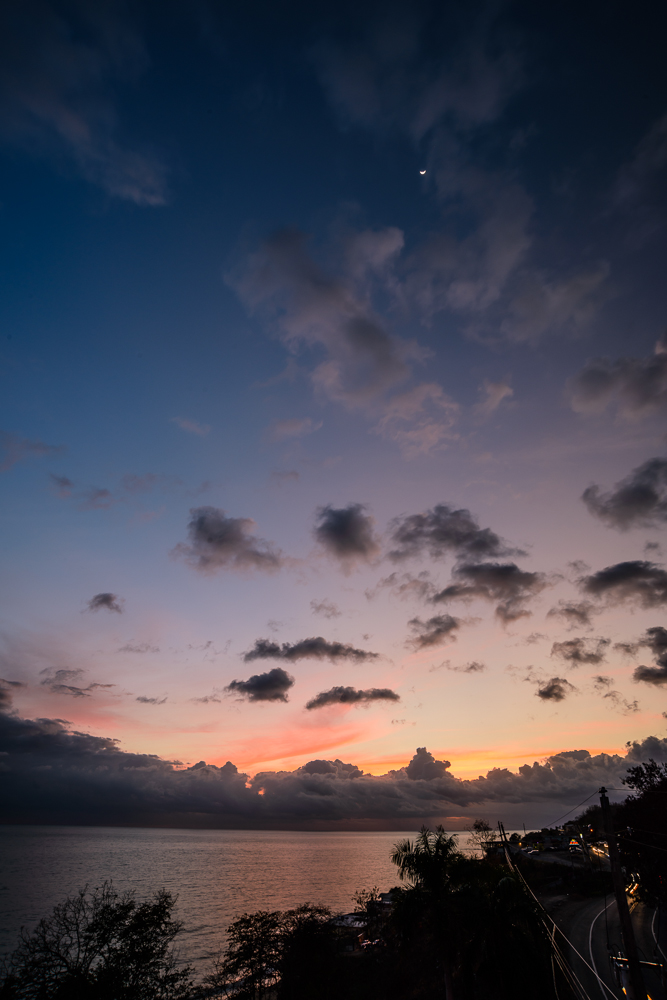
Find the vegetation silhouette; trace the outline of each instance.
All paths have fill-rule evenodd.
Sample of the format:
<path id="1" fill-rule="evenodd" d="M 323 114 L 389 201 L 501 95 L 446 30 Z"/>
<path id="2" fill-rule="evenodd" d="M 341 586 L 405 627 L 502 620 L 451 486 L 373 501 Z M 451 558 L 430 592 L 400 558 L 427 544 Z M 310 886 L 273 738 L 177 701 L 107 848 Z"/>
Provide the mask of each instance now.
<path id="1" fill-rule="evenodd" d="M 137 904 L 131 891 L 120 894 L 107 882 L 89 892 L 87 887 L 55 907 L 50 917 L 43 918 L 31 934 L 22 929 L 19 946 L 6 963 L 0 991 L 0 1000 L 184 1000 L 192 996 L 191 967 L 177 967 L 172 943 L 183 926 L 171 916 L 177 899 L 164 890 L 155 893 L 151 900 Z"/>

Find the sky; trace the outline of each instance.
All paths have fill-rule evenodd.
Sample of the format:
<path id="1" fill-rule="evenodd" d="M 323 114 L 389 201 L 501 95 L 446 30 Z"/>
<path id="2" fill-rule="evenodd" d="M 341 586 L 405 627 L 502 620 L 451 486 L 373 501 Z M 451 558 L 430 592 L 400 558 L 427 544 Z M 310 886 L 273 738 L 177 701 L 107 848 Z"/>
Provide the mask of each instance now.
<path id="1" fill-rule="evenodd" d="M 3 294 L 0 299 L 0 466 L 3 485 L 0 758 L 12 822 L 119 822 L 144 825 L 394 829 L 422 819 L 460 829 L 477 816 L 547 824 L 607 783 L 619 797 L 626 766 L 649 756 L 667 761 L 667 436 L 667 76 L 658 6 L 567 2 L 256 3 L 8 0 L 0 14 L 0 214 Z"/>

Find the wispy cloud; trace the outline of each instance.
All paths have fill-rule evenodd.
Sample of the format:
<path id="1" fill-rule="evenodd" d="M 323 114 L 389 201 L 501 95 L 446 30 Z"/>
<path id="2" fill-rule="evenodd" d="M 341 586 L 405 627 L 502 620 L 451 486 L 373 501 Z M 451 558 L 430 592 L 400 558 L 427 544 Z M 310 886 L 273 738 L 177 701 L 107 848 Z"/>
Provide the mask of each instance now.
<path id="1" fill-rule="evenodd" d="M 203 437 L 209 434 L 211 427 L 210 425 L 201 423 L 192 419 L 183 417 L 173 417 L 170 421 L 185 431 Z"/>
<path id="2" fill-rule="evenodd" d="M 38 458 L 61 453 L 65 450 L 63 446 L 48 445 L 38 440 L 26 439 L 5 431 L 0 431 L 0 472 L 8 471 L 19 462 L 32 457 Z"/>

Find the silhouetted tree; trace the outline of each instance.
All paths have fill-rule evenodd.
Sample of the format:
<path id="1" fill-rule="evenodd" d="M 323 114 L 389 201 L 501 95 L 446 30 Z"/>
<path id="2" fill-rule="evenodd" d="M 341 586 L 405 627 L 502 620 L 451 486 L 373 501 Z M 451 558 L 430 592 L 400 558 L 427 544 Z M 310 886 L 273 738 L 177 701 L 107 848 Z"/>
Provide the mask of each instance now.
<path id="1" fill-rule="evenodd" d="M 22 930 L 20 944 L 6 963 L 0 993 L 1 1000 L 187 1000 L 191 995 L 190 967 L 177 968 L 172 945 L 182 926 L 172 915 L 176 899 L 166 891 L 157 892 L 149 902 L 137 903 L 131 892 L 117 893 L 110 882 L 88 893 L 87 887 L 55 907 L 51 916 L 43 919 L 31 933 Z"/>

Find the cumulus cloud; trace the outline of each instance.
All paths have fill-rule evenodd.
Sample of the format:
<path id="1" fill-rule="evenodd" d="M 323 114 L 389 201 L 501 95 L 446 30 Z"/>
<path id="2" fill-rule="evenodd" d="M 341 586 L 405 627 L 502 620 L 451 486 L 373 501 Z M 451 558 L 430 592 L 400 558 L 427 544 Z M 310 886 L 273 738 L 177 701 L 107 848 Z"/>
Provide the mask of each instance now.
<path id="1" fill-rule="evenodd" d="M 642 527 L 654 527 L 667 520 L 667 459 L 653 458 L 633 470 L 631 474 L 619 482 L 611 492 L 603 493 L 596 484 L 587 488 L 581 496 L 590 513 L 611 527 L 624 530 L 637 526 Z"/>
<path id="2" fill-rule="evenodd" d="M 507 382 L 492 382 L 485 379 L 480 389 L 483 394 L 483 398 L 480 403 L 476 405 L 475 409 L 478 415 L 482 417 L 487 417 L 493 414 L 505 399 L 509 399 L 514 395 L 514 391 Z"/>
<path id="3" fill-rule="evenodd" d="M 44 457 L 48 455 L 58 454 L 64 451 L 63 446 L 55 446 L 46 444 L 40 441 L 23 438 L 8 432 L 0 431 L 0 472 L 8 471 L 16 464 L 28 458 L 35 457 Z"/>
<path id="4" fill-rule="evenodd" d="M 310 607 L 313 614 L 320 615 L 328 619 L 332 619 L 341 616 L 342 613 L 336 604 L 326 599 L 318 600 L 314 599 L 310 601 Z"/>
<path id="5" fill-rule="evenodd" d="M 321 692 L 304 706 L 309 710 L 317 709 L 337 704 L 348 705 L 368 705 L 376 701 L 400 701 L 399 694 L 387 688 L 372 688 L 364 690 L 358 690 L 352 687 L 336 686 L 327 691 Z"/>
<path id="6" fill-rule="evenodd" d="M 614 360 L 607 358 L 598 358 L 588 361 L 582 370 L 570 381 L 568 389 L 572 408 L 579 413 L 602 413 L 610 406 L 614 406 L 620 415 L 629 419 L 637 419 L 654 413 L 663 412 L 667 409 L 667 335 L 663 335 L 656 344 L 654 354 L 646 358 L 625 357 Z"/>
<path id="7" fill-rule="evenodd" d="M 43 679 L 40 684 L 49 688 L 51 692 L 77 698 L 90 697 L 92 692 L 97 689 L 109 689 L 117 686 L 113 684 L 92 683 L 84 687 L 70 682 L 81 680 L 85 672 L 81 669 L 53 668 L 47 668 L 39 672 Z"/>
<path id="8" fill-rule="evenodd" d="M 173 417 L 170 421 L 185 431 L 202 437 L 208 435 L 211 429 L 210 425 L 201 423 L 193 419 L 182 417 Z"/>
<path id="9" fill-rule="evenodd" d="M 461 626 L 462 620 L 447 614 L 432 617 L 426 621 L 422 621 L 418 616 L 412 619 L 407 623 L 415 634 L 407 640 L 406 645 L 416 650 L 437 646 L 457 640 L 456 633 Z"/>
<path id="10" fill-rule="evenodd" d="M 173 551 L 174 555 L 181 556 L 194 568 L 204 573 L 214 573 L 223 569 L 238 570 L 242 571 L 252 569 L 272 572 L 281 568 L 285 561 L 282 553 L 269 542 L 254 535 L 255 523 L 252 519 L 228 517 L 224 510 L 210 506 L 190 509 L 191 520 L 188 525 L 189 544 L 179 543 Z"/>
<path id="11" fill-rule="evenodd" d="M 297 418 L 280 420 L 273 423 L 269 429 L 269 436 L 272 441 L 279 442 L 291 438 L 298 438 L 303 437 L 315 432 L 322 427 L 322 421 L 317 422 L 308 416 L 307 418 Z"/>
<path id="12" fill-rule="evenodd" d="M 593 616 L 600 613 L 600 609 L 595 606 L 591 601 L 577 601 L 561 600 L 557 605 L 549 610 L 547 617 L 559 618 L 563 622 L 568 625 L 568 630 L 579 628 L 590 628 L 593 624 Z"/>
<path id="13" fill-rule="evenodd" d="M 604 662 L 607 649 L 610 644 L 610 640 L 606 638 L 577 638 L 553 643 L 550 655 L 560 658 L 572 667 L 577 667 L 583 665 L 598 665 Z"/>
<path id="14" fill-rule="evenodd" d="M 565 679 L 558 677 L 553 677 L 539 684 L 538 685 L 536 696 L 545 701 L 554 701 L 559 702 L 564 700 L 568 695 L 577 689 Z"/>
<path id="15" fill-rule="evenodd" d="M 446 603 L 453 600 L 471 601 L 477 598 L 497 603 L 495 614 L 503 624 L 509 624 L 521 618 L 530 616 L 531 612 L 525 608 L 525 604 L 544 590 L 549 585 L 544 573 L 523 571 L 514 563 L 487 563 L 458 564 L 452 571 L 453 583 L 431 597 L 431 603 Z"/>
<path id="16" fill-rule="evenodd" d="M 124 599 L 115 594 L 108 592 L 103 592 L 95 595 L 88 601 L 85 610 L 89 612 L 96 612 L 102 609 L 121 614 L 123 611 Z"/>
<path id="17" fill-rule="evenodd" d="M 581 578 L 579 584 L 583 591 L 592 596 L 604 599 L 610 604 L 629 603 L 648 609 L 667 604 L 667 572 L 651 562 L 642 560 L 635 560 L 618 563 Z"/>
<path id="18" fill-rule="evenodd" d="M 495 558 L 512 554 L 521 554 L 515 549 L 510 549 L 497 534 L 489 528 L 481 528 L 472 514 L 466 509 L 457 509 L 447 503 L 441 503 L 422 513 L 401 516 L 393 520 L 390 524 L 392 549 L 389 554 L 390 558 L 396 561 L 419 556 L 425 552 L 434 558 L 441 558 L 447 555 L 473 560 Z"/>
<path id="19" fill-rule="evenodd" d="M 379 654 L 356 648 L 351 645 L 338 642 L 325 640 L 322 636 L 317 636 L 291 643 L 280 644 L 266 639 L 257 639 L 253 647 L 249 652 L 245 653 L 243 658 L 245 662 L 251 662 L 258 659 L 281 659 L 290 662 L 295 662 L 302 659 L 309 659 L 328 660 L 332 662 L 347 660 L 357 663 L 380 658 Z"/>
<path id="20" fill-rule="evenodd" d="M 522 821 L 539 826 L 582 800 L 601 785 L 618 787 L 629 766 L 650 759 L 667 761 L 667 741 L 653 736 L 630 746 L 626 755 L 592 754 L 585 750 L 567 751 L 518 769 L 494 768 L 474 780 L 455 778 L 447 761 L 438 759 L 421 747 L 407 766 L 380 776 L 364 774 L 357 766 L 336 761 L 312 761 L 295 771 L 261 772 L 250 778 L 228 761 L 222 768 L 202 762 L 186 768 L 152 755 L 125 753 L 114 739 L 71 731 L 60 720 L 25 720 L 14 714 L 0 713 L 0 750 L 3 754 L 3 814 L 8 822 L 224 828 L 343 828 L 371 822 L 390 831 L 435 821 L 471 806 L 518 824 Z"/>
<path id="21" fill-rule="evenodd" d="M 413 377 L 412 361 L 422 359 L 425 353 L 413 343 L 399 340 L 387 331 L 372 307 L 373 284 L 380 272 L 384 273 L 402 246 L 402 233 L 393 229 L 358 233 L 351 241 L 357 249 L 352 254 L 349 239 L 336 275 L 325 272 L 308 252 L 306 236 L 296 230 L 283 230 L 270 237 L 234 271 L 227 275 L 227 282 L 237 292 L 249 310 L 276 325 L 282 340 L 292 352 L 300 347 L 324 349 L 325 357 L 310 374 L 316 391 L 352 410 L 363 410 L 376 419 L 375 430 L 409 452 L 426 452 L 449 435 L 455 406 L 438 386 L 428 384 L 399 389 Z"/>
<path id="22" fill-rule="evenodd" d="M 287 692 L 295 683 L 295 679 L 282 668 L 274 668 L 267 672 L 251 676 L 248 680 L 233 680 L 225 687 L 225 691 L 237 694 L 251 701 L 288 702 Z"/>
<path id="23" fill-rule="evenodd" d="M 367 562 L 377 555 L 380 550 L 379 542 L 374 532 L 374 519 L 367 513 L 364 505 L 357 503 L 350 503 L 347 507 L 335 508 L 330 505 L 319 508 L 316 515 L 317 521 L 314 531 L 315 540 L 330 554 L 337 558 L 348 568 L 358 562 Z"/>
<path id="24" fill-rule="evenodd" d="M 42 0 L 28 0 L 22 4 L 4 4 L 0 16 L 0 57 L 2 92 L 0 103 L 0 138 L 30 153 L 67 163 L 86 180 L 102 188 L 108 195 L 142 205 L 163 205 L 166 197 L 165 167 L 152 151 L 121 139 L 114 92 L 117 87 L 135 87 L 148 64 L 143 44 L 132 23 L 121 14 L 121 7 L 74 3 L 65 7 Z"/>

